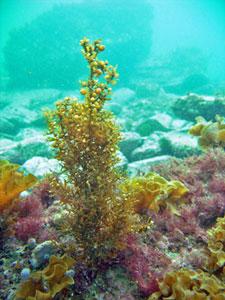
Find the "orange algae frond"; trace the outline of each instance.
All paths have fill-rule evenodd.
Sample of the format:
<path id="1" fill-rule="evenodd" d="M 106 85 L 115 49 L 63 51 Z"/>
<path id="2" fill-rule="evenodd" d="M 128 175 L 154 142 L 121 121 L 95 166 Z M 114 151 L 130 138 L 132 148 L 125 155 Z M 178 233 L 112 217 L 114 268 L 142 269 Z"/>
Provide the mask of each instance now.
<path id="1" fill-rule="evenodd" d="M 159 282 L 159 287 L 160 291 L 152 294 L 147 300 L 161 300 L 165 299 L 178 300 L 192 300 L 190 299 L 199 300 L 212 300 L 210 299 L 219 300 L 224 300 L 225 284 L 215 276 L 211 276 L 207 273 L 200 270 L 195 271 L 184 268 L 176 271 L 169 272 L 164 276 L 163 280 Z"/>
<path id="2" fill-rule="evenodd" d="M 215 118 L 216 122 L 212 122 L 212 121 L 208 122 L 202 117 L 200 117 L 196 118 L 196 124 L 189 129 L 189 133 L 194 136 L 198 136 L 199 138 L 198 142 L 200 146 L 204 149 L 219 147 L 225 147 L 225 127 L 224 118 L 218 115 L 217 114 Z"/>
<path id="3" fill-rule="evenodd" d="M 9 163 L 8 161 L 0 161 L 0 211 L 9 206 L 13 200 L 14 199 L 22 192 L 27 189 L 28 189 L 35 184 L 37 180 L 36 177 L 31 174 L 26 175 L 21 171 L 18 170 L 20 166 L 16 164 Z"/>
<path id="4" fill-rule="evenodd" d="M 72 258 L 66 255 L 61 256 L 63 257 L 51 256 L 48 266 L 44 269 L 31 274 L 30 278 L 25 281 L 21 283 L 16 293 L 16 300 L 49 300 L 54 299 L 55 295 L 57 294 L 70 285 L 74 283 L 74 279 L 65 273 L 71 268 L 72 268 L 75 262 Z"/>
<path id="5" fill-rule="evenodd" d="M 155 173 L 149 173 L 142 177 L 138 177 L 128 180 L 122 184 L 122 188 L 124 191 L 126 193 L 132 198 L 134 203 L 136 203 L 136 211 L 141 212 L 147 210 L 151 210 L 157 212 L 162 208 L 168 207 L 173 213 L 177 213 L 176 207 L 182 200 L 185 195 L 188 191 L 184 184 L 179 181 L 174 180 L 172 181 L 167 181 L 166 179 Z"/>
<path id="6" fill-rule="evenodd" d="M 77 259 L 91 266 L 95 266 L 100 262 L 116 256 L 118 251 L 123 247 L 123 240 L 126 234 L 137 231 L 140 227 L 139 218 L 134 209 L 134 203 L 118 188 L 123 176 L 117 170 L 116 165 L 119 161 L 117 154 L 118 146 L 121 136 L 112 114 L 103 108 L 105 102 L 111 99 L 111 85 L 115 83 L 118 76 L 116 69 L 106 61 L 98 60 L 98 56 L 105 48 L 99 39 L 91 43 L 85 37 L 80 43 L 83 48 L 82 52 L 88 64 L 90 72 L 88 79 L 81 82 L 80 94 L 84 97 L 83 102 L 70 98 L 66 98 L 62 101 L 56 103 L 56 110 L 46 112 L 49 130 L 49 139 L 56 152 L 56 157 L 61 163 L 64 180 L 59 180 L 56 176 L 52 178 L 52 191 L 59 196 L 62 202 L 67 204 L 68 212 L 64 222 L 64 227 L 68 234 L 73 235 L 76 244 L 74 248 L 78 250 L 74 254 Z"/>

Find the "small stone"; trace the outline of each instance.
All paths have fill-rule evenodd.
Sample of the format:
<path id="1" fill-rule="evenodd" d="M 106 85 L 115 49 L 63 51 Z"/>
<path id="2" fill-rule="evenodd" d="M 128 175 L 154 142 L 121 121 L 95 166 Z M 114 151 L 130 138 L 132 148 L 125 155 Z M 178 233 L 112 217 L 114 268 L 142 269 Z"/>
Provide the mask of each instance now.
<path id="1" fill-rule="evenodd" d="M 37 242 L 36 244 L 36 239 L 35 238 L 31 238 L 27 241 L 29 242 L 27 243 L 29 248 L 32 249 L 36 246 Z"/>
<path id="2" fill-rule="evenodd" d="M 56 252 L 56 246 L 54 242 L 49 240 L 50 241 L 46 241 L 36 246 L 34 250 L 33 251 L 32 255 L 32 259 L 35 259 L 37 267 L 41 266 L 42 264 L 46 262 L 46 258 L 47 259 Z"/>
<path id="3" fill-rule="evenodd" d="M 30 275 L 31 272 L 29 268 L 24 268 L 23 270 L 22 268 L 21 275 L 21 280 L 23 280 L 23 281 L 28 279 Z"/>
<path id="4" fill-rule="evenodd" d="M 5 270 L 3 273 L 4 277 L 7 278 L 9 277 L 10 273 L 10 271 L 9 270 Z"/>
<path id="5" fill-rule="evenodd" d="M 75 275 L 75 271 L 72 269 L 71 269 L 65 272 L 66 277 L 67 276 L 70 277 L 74 277 Z"/>
<path id="6" fill-rule="evenodd" d="M 31 266 L 32 266 L 33 269 L 36 269 L 38 267 L 38 263 L 37 259 L 31 258 L 33 259 L 29 259 L 31 260 L 29 261 Z"/>

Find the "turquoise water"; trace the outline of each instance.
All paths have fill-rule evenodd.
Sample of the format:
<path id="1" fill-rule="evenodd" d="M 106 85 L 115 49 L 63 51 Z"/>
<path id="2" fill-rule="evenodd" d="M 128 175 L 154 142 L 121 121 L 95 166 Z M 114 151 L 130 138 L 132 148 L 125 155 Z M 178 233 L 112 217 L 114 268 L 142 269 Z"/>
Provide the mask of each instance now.
<path id="1" fill-rule="evenodd" d="M 224 270 L 225 155 L 225 0 L 0 0 L 0 300 L 24 300 L 31 299 L 45 300 L 160 300 L 169 298 L 174 300 L 213 299 L 225 300 Z"/>
<path id="2" fill-rule="evenodd" d="M 13 69 L 20 69 L 19 60 L 23 59 L 23 53 L 16 54 L 22 48 L 26 48 L 29 53 L 28 57 L 24 58 L 22 71 L 28 82 L 33 80 L 31 75 L 35 76 L 33 86 L 37 86 L 41 76 L 52 77 L 51 70 L 42 70 L 50 57 L 36 57 L 41 50 L 51 51 L 52 59 L 57 58 L 58 52 L 65 47 L 64 43 L 73 44 L 73 50 L 67 54 L 70 61 L 74 54 L 74 60 L 78 59 L 79 47 L 77 41 L 83 35 L 99 36 L 109 40 L 112 36 L 114 40 L 107 43 L 116 43 L 115 36 L 119 36 L 124 29 L 129 37 L 123 39 L 130 39 L 128 48 L 119 48 L 116 52 L 113 63 L 118 63 L 122 79 L 124 75 L 123 87 L 128 84 L 126 72 L 130 72 L 130 66 L 135 68 L 135 74 L 138 68 L 134 63 L 139 51 L 141 58 L 137 58 L 139 63 L 144 62 L 149 58 L 169 55 L 178 48 L 184 52 L 191 48 L 199 50 L 199 57 L 195 59 L 196 53 L 189 54 L 189 60 L 177 63 L 174 67 L 179 69 L 180 65 L 184 68 L 195 68 L 195 64 L 201 59 L 205 59 L 204 71 L 207 77 L 218 85 L 222 84 L 225 79 L 225 45 L 224 41 L 225 27 L 225 4 L 223 0 L 187 1 L 189 0 L 130 1 L 121 3 L 117 1 L 89 1 L 89 7 L 85 7 L 87 1 L 33 0 L 21 0 L 17 1 L 11 0 L 2 0 L 0 4 L 1 30 L 0 41 L 1 47 L 0 52 L 1 74 L 3 87 L 7 86 L 7 82 L 13 75 Z M 62 5 L 61 14 L 58 20 L 44 20 L 44 13 L 47 13 L 57 5 Z M 57 30 L 57 26 L 65 28 L 55 36 L 58 43 L 54 50 L 53 33 Z M 29 88 L 25 78 L 21 78 L 17 84 L 18 88 Z M 57 80 L 52 84 L 47 81 L 40 86 L 52 87 L 56 88 L 61 85 Z M 9 34 L 15 30 L 20 31 L 14 41 Z M 63 31 L 74 36 L 74 41 L 64 36 Z M 38 27 L 28 34 L 29 27 L 35 26 L 35 21 Z M 77 12 L 81 20 L 80 24 L 75 21 Z M 62 71 L 62 67 L 53 69 L 55 73 Z M 38 25 L 37 18 L 43 18 L 43 23 Z M 66 16 L 74 18 L 74 22 L 69 22 Z M 36 60 L 36 64 L 32 66 L 32 57 Z M 65 65 L 73 62 L 65 62 L 68 57 L 64 56 Z M 45 35 L 43 41 L 38 32 Z M 21 41 L 26 38 L 26 47 Z M 17 59 L 15 63 L 9 55 Z M 94 9 L 98 19 L 96 20 L 93 11 Z M 70 13 L 65 9 L 70 6 Z M 134 19 L 128 18 L 134 14 Z M 82 13 L 85 18 L 82 23 Z M 70 75 L 75 77 L 73 71 Z M 124 25 L 128 27 L 126 31 Z M 41 69 L 39 73 L 37 69 Z"/>

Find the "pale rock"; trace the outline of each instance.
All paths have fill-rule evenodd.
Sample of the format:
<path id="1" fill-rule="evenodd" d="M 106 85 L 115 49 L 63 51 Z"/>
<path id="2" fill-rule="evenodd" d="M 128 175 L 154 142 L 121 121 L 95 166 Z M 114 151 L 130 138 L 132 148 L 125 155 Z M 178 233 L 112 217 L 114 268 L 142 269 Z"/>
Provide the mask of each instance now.
<path id="1" fill-rule="evenodd" d="M 171 159 L 171 156 L 167 155 L 162 155 L 160 156 L 159 156 L 143 160 L 133 162 L 128 164 L 128 172 L 131 177 L 137 176 L 149 172 L 153 166 L 166 162 L 170 159 Z"/>
<path id="2" fill-rule="evenodd" d="M 42 177 L 52 172 L 58 172 L 60 168 L 59 162 L 55 159 L 50 159 L 43 157 L 33 157 L 24 163 L 22 167 L 28 172 L 38 177 Z"/>

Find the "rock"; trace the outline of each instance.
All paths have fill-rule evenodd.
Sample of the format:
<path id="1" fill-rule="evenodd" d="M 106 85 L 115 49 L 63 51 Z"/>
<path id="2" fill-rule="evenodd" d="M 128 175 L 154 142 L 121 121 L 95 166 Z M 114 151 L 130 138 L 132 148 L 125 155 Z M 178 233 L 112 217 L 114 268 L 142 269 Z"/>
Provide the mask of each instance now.
<path id="1" fill-rule="evenodd" d="M 64 97 L 63 92 L 60 91 L 56 89 L 39 89 L 37 90 L 29 90 L 31 91 L 27 92 L 27 95 L 23 95 L 24 98 L 24 96 L 28 99 L 27 103 L 27 107 L 32 110 L 35 108 L 35 110 L 38 110 L 39 107 L 40 112 L 43 107 L 53 107 L 55 101 L 63 98 Z M 71 96 L 71 94 L 66 94 L 66 96 Z M 76 95 L 78 94 L 76 91 Z M 73 92 L 72 96 L 74 94 Z M 73 91 L 68 91 L 71 92 Z"/>
<path id="2" fill-rule="evenodd" d="M 135 131 L 141 135 L 142 136 L 148 136 L 154 132 L 157 131 L 168 131 L 168 128 L 165 127 L 165 120 L 161 120 L 160 117 L 157 120 L 157 116 L 153 116 L 147 119 L 141 120 L 137 126 Z"/>
<path id="3" fill-rule="evenodd" d="M 183 131 L 187 132 L 191 127 L 192 125 L 193 127 L 193 123 L 191 122 L 185 121 L 187 120 L 177 119 L 173 119 L 171 123 L 171 128 L 172 130 Z"/>
<path id="4" fill-rule="evenodd" d="M 184 133 L 175 131 L 173 131 L 168 133 L 164 133 L 161 137 L 159 143 L 160 144 L 162 153 L 165 154 L 175 156 L 179 158 L 183 158 L 189 156 L 200 153 L 200 149 L 199 149 L 197 140 L 196 138 Z"/>
<path id="5" fill-rule="evenodd" d="M 32 249 L 36 247 L 37 243 L 36 239 L 34 238 L 29 238 L 27 242 L 27 245 L 29 249 Z"/>
<path id="6" fill-rule="evenodd" d="M 21 272 L 21 280 L 24 281 L 28 279 L 30 275 L 31 271 L 29 268 L 23 268 Z"/>
<path id="7" fill-rule="evenodd" d="M 157 113 L 155 114 L 150 118 L 153 120 L 157 120 L 165 129 L 169 129 L 171 128 L 173 119 L 172 118 L 169 114 L 163 113 L 159 112 L 161 113 Z"/>
<path id="8" fill-rule="evenodd" d="M 124 105 L 124 103 L 129 103 L 134 100 L 136 95 L 134 91 L 128 88 L 119 88 L 121 89 L 117 89 L 114 93 L 113 91 L 112 100 L 111 104 L 112 103 L 116 103 L 122 105 Z"/>
<path id="9" fill-rule="evenodd" d="M 46 141 L 44 136 L 42 132 L 37 130 L 27 128 L 19 132 L 15 138 L 14 136 L 14 141 L 7 139 L 0 139 L 0 156 L 2 159 L 6 159 L 11 161 L 15 163 L 22 164 L 26 161 L 30 159 L 34 156 L 42 156 L 50 158 L 52 157 L 52 151 Z"/>
<path id="10" fill-rule="evenodd" d="M 172 156 L 166 155 L 162 155 L 156 157 L 134 162 L 128 164 L 128 174 L 133 177 L 133 176 L 137 176 L 141 174 L 144 174 L 150 171 L 152 166 L 168 161 L 171 157 Z"/>
<path id="11" fill-rule="evenodd" d="M 1 100 L 2 98 L 4 103 L 8 105 L 17 104 L 17 103 L 32 110 L 33 110 L 39 107 L 44 107 L 42 106 L 52 104 L 58 99 L 59 99 L 64 96 L 64 93 L 56 89 L 31 89 L 27 91 L 11 92 L 4 92 L 0 93 Z M 66 94 L 67 97 L 71 94 Z"/>
<path id="12" fill-rule="evenodd" d="M 146 134 L 145 129 L 149 132 L 161 131 L 163 132 L 173 130 L 188 130 L 192 125 L 192 123 L 182 119 L 177 119 L 173 117 L 169 114 L 164 112 L 156 112 L 156 113 L 146 120 L 142 121 L 144 122 L 139 122 L 138 126 L 139 130 L 143 131 L 143 134 Z M 149 127 L 152 126 L 152 128 Z"/>
<path id="13" fill-rule="evenodd" d="M 123 139 L 122 140 L 120 143 L 120 149 L 121 151 L 125 156 L 128 160 L 130 159 L 132 151 L 142 145 L 144 142 L 143 138 L 137 133 L 133 132 L 126 132 L 122 134 Z"/>
<path id="14" fill-rule="evenodd" d="M 36 246 L 32 253 L 32 263 L 33 267 L 37 268 L 41 266 L 44 262 L 50 258 L 50 256 L 56 253 L 56 244 L 52 241 L 48 240 Z"/>
<path id="15" fill-rule="evenodd" d="M 201 116 L 205 118 L 207 120 L 213 120 L 216 114 L 225 115 L 225 97 L 219 96 L 221 97 L 212 96 L 208 96 L 193 94 L 189 94 L 189 95 L 181 97 L 176 100 L 172 106 L 172 108 L 175 114 L 179 117 L 190 121 L 194 121 L 197 116 Z"/>
<path id="16" fill-rule="evenodd" d="M 61 98 L 61 92 L 57 90 L 53 89 L 44 89 L 40 90 L 33 90 L 22 92 L 7 93 L 5 92 L 2 96 L 8 104 L 7 106 L 4 106 L 0 113 L 0 121 L 1 119 L 0 128 L 0 134 L 2 130 L 1 128 L 6 128 L 8 131 L 2 131 L 13 135 L 17 134 L 18 130 L 21 128 L 29 126 L 33 126 L 44 127 L 45 123 L 42 111 L 43 107 L 52 107 L 54 103 L 57 99 Z M 11 127 L 8 129 L 7 125 L 2 126 L 3 120 L 5 123 L 10 121 Z"/>
<path id="17" fill-rule="evenodd" d="M 141 120 L 144 120 L 148 118 L 152 115 L 154 111 L 153 107 L 154 107 L 153 101 L 150 99 L 137 99 L 137 100 L 130 103 L 126 106 L 123 109 L 123 117 L 128 120 L 129 120 L 130 124 L 132 124 L 132 130 L 135 131 L 136 125 L 140 123 L 140 117 L 141 115 Z"/>
<path id="18" fill-rule="evenodd" d="M 10 105 L 9 105 L 4 109 L 1 111 L 0 115 L 0 119 L 3 119 L 8 121 L 16 127 L 16 129 L 25 127 L 30 126 L 35 123 L 38 123 L 42 117 L 40 112 L 35 110 L 31 110 L 24 106 L 24 104 L 18 103 L 14 103 Z"/>
<path id="19" fill-rule="evenodd" d="M 9 139 L 8 139 L 2 138 L 4 139 L 0 139 L 0 157 L 3 157 L 5 153 L 6 153 L 17 146 L 18 143 Z"/>
<path id="20" fill-rule="evenodd" d="M 4 117 L 1 117 L 0 120 L 0 136 L 5 136 L 7 134 L 11 135 L 16 134 L 19 130 L 19 128 L 14 125 L 11 121 Z"/>
<path id="21" fill-rule="evenodd" d="M 59 162 L 55 159 L 48 159 L 44 157 L 34 157 L 24 163 L 22 167 L 28 172 L 38 177 L 41 177 L 49 173 L 59 171 L 60 165 L 59 167 Z"/>
<path id="22" fill-rule="evenodd" d="M 131 157 L 131 161 L 135 161 L 142 160 L 150 158 L 157 156 L 161 154 L 161 149 L 159 143 L 150 140 L 146 140 L 142 146 L 137 148 L 132 152 Z"/>

